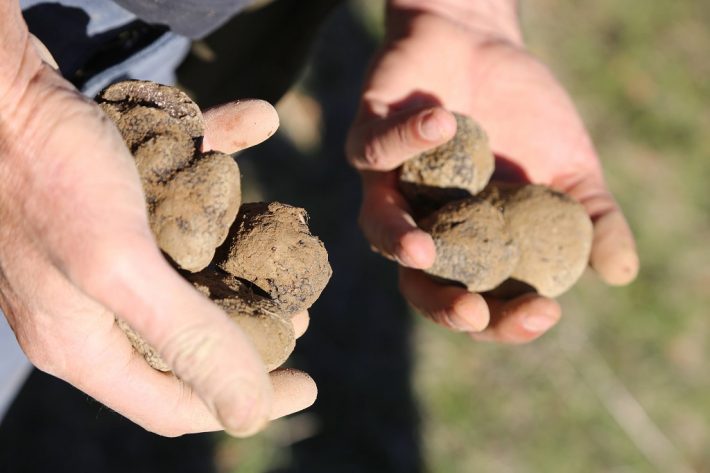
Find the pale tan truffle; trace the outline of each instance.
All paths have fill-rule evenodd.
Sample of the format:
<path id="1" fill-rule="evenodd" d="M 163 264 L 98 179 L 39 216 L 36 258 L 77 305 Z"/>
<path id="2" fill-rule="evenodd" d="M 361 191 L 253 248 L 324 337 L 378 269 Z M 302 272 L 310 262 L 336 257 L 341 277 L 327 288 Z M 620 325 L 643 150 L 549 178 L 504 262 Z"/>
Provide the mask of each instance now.
<path id="1" fill-rule="evenodd" d="M 539 294 L 549 297 L 555 297 L 570 289 L 582 274 L 587 265 L 592 244 L 593 228 L 590 219 L 583 206 L 565 194 L 541 185 L 526 185 L 501 188 L 492 187 L 482 196 L 501 209 L 510 230 L 512 237 L 520 252 L 520 257 L 517 265 L 511 275 L 512 278 L 532 286 Z"/>
<path id="2" fill-rule="evenodd" d="M 416 209 L 429 211 L 437 208 L 448 202 L 476 194 L 483 189 L 488 182 L 494 170 L 494 157 L 489 147 L 487 135 L 475 121 L 465 115 L 455 114 L 458 132 L 449 142 L 423 153 L 405 162 L 400 169 L 399 183 L 400 189 L 410 204 Z"/>
<path id="3" fill-rule="evenodd" d="M 264 294 L 258 289 L 215 266 L 211 265 L 204 270 L 197 273 L 184 274 L 186 278 L 203 294 L 224 308 L 233 319 L 240 324 L 255 345 L 270 369 L 283 363 L 293 350 L 295 346 L 295 328 L 291 315 L 282 312 L 278 303 Z M 239 309 L 241 315 L 235 315 L 235 308 Z M 282 320 L 275 320 L 273 315 Z M 247 316 L 251 317 L 242 321 Z"/>
<path id="4" fill-rule="evenodd" d="M 266 366 L 267 371 L 271 371 L 284 363 L 295 347 L 295 334 L 293 326 L 289 319 L 237 298 L 215 300 L 215 303 L 224 310 L 232 321 L 236 323 L 252 343 Z M 130 342 L 136 351 L 141 354 L 148 364 L 155 369 L 164 372 L 170 371 L 170 368 L 154 348 L 148 343 L 124 321 L 117 319 L 117 324 L 126 334 Z"/>
<path id="5" fill-rule="evenodd" d="M 493 289 L 510 276 L 519 258 L 518 249 L 513 242 L 501 212 L 488 202 L 475 197 L 471 197 L 447 204 L 421 222 L 422 229 L 430 233 L 436 246 L 436 260 L 433 266 L 425 270 L 428 274 L 444 279 L 458 282 L 466 286 L 469 291 L 480 292 Z"/>
<path id="6" fill-rule="evenodd" d="M 242 206 L 225 245 L 220 251 L 219 267 L 228 273 L 256 287 L 275 302 L 283 313 L 292 314 L 307 309 L 315 302 L 326 285 L 332 273 L 325 247 L 319 239 L 311 234 L 306 222 L 307 216 L 305 210 L 276 202 L 270 203 L 249 203 Z"/>
<path id="7" fill-rule="evenodd" d="M 246 302 L 238 298 L 222 299 L 215 301 L 242 330 L 254 345 L 268 371 L 271 371 L 284 363 L 293 351 L 295 347 L 295 334 L 293 326 L 289 318 L 283 316 Z"/>
<path id="8" fill-rule="evenodd" d="M 230 156 L 215 152 L 210 152 L 200 156 L 188 167 L 179 172 L 155 194 L 155 201 L 149 213 L 151 227 L 160 247 L 181 267 L 189 271 L 198 271 L 206 267 L 212 259 L 216 248 L 223 243 L 238 212 L 241 199 L 239 170 L 235 162 Z"/>

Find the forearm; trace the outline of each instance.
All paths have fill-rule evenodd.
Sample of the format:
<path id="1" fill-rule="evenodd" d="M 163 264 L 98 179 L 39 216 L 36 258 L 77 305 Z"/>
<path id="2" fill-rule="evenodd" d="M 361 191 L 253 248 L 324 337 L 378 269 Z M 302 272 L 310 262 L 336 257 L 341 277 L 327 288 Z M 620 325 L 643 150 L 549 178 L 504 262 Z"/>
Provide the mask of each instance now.
<path id="1" fill-rule="evenodd" d="M 407 22 L 413 17 L 424 15 L 432 15 L 441 18 L 482 35 L 509 41 L 515 44 L 522 45 L 523 41 L 518 19 L 518 0 L 388 0 L 387 22 L 388 32 L 395 34 L 402 33 L 402 29 L 407 29 Z"/>

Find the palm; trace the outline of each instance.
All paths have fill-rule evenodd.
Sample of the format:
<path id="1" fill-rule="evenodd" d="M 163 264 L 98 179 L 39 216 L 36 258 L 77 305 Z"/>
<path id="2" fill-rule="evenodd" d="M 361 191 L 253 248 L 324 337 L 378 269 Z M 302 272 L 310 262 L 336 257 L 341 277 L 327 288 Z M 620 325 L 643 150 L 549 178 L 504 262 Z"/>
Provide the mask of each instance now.
<path id="1" fill-rule="evenodd" d="M 494 152 L 502 158 L 508 159 L 520 167 L 531 181 L 551 185 L 560 185 L 573 177 L 599 173 L 599 167 L 594 151 L 583 125 L 568 96 L 545 66 L 526 53 L 509 46 L 502 46 L 485 51 L 480 63 L 484 70 L 479 77 L 475 77 L 469 90 L 471 105 L 467 111 L 481 122 L 489 134 Z"/>

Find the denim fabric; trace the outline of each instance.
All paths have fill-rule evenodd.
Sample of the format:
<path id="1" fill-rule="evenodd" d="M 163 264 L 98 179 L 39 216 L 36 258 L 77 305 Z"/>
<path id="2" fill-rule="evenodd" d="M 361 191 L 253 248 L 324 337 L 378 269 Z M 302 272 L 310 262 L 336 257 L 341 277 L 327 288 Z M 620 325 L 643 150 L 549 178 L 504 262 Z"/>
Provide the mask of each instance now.
<path id="1" fill-rule="evenodd" d="M 164 26 L 151 25 L 140 20 L 133 14 L 109 0 L 61 0 L 61 2 L 41 0 L 21 0 L 24 16 L 29 28 L 47 47 L 55 58 L 63 75 L 87 95 L 92 97 L 105 86 L 118 80 L 130 78 L 151 80 L 169 84 L 175 82 L 174 71 L 189 49 L 190 39 L 167 30 Z"/>
<path id="2" fill-rule="evenodd" d="M 2 310 L 0 310 L 0 422 L 31 370 L 31 365 L 21 350 L 6 320 Z"/>
<path id="3" fill-rule="evenodd" d="M 252 0 L 114 0 L 120 5 L 132 12 L 142 19 L 148 22 L 168 25 L 174 32 L 193 38 L 200 38 L 213 31 L 226 22 L 231 17 L 254 1 Z"/>

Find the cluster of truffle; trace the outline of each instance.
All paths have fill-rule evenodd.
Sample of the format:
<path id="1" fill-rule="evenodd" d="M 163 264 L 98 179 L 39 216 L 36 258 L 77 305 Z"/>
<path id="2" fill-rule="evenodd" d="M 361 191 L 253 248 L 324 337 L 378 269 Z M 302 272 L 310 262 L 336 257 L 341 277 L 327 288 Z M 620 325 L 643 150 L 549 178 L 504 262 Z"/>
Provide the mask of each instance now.
<path id="1" fill-rule="evenodd" d="M 419 226 L 433 237 L 437 251 L 436 262 L 426 272 L 436 278 L 462 284 L 474 292 L 492 291 L 496 296 L 509 297 L 532 289 L 545 296 L 556 297 L 574 285 L 587 266 L 592 242 L 592 224 L 583 206 L 565 194 L 541 185 L 488 184 L 494 170 L 494 157 L 489 148 L 487 136 L 478 124 L 468 117 L 456 114 L 457 132 L 454 138 L 443 145 L 417 156 L 403 164 L 400 171 L 400 188 L 417 216 Z"/>
<path id="2" fill-rule="evenodd" d="M 295 335 L 290 317 L 310 307 L 322 292 L 332 273 L 323 243 L 308 230 L 306 210 L 279 203 L 241 203 L 240 172 L 234 158 L 223 153 L 201 151 L 204 125 L 200 108 L 178 89 L 146 81 L 125 81 L 110 86 L 97 95 L 96 102 L 116 125 L 133 156 L 144 188 L 150 225 L 160 248 L 188 281 L 222 308 L 252 341 L 269 370 L 279 367 L 295 348 Z M 170 369 L 157 352 L 124 322 L 117 320 L 136 350 L 140 352 L 152 367 L 162 371 Z"/>

